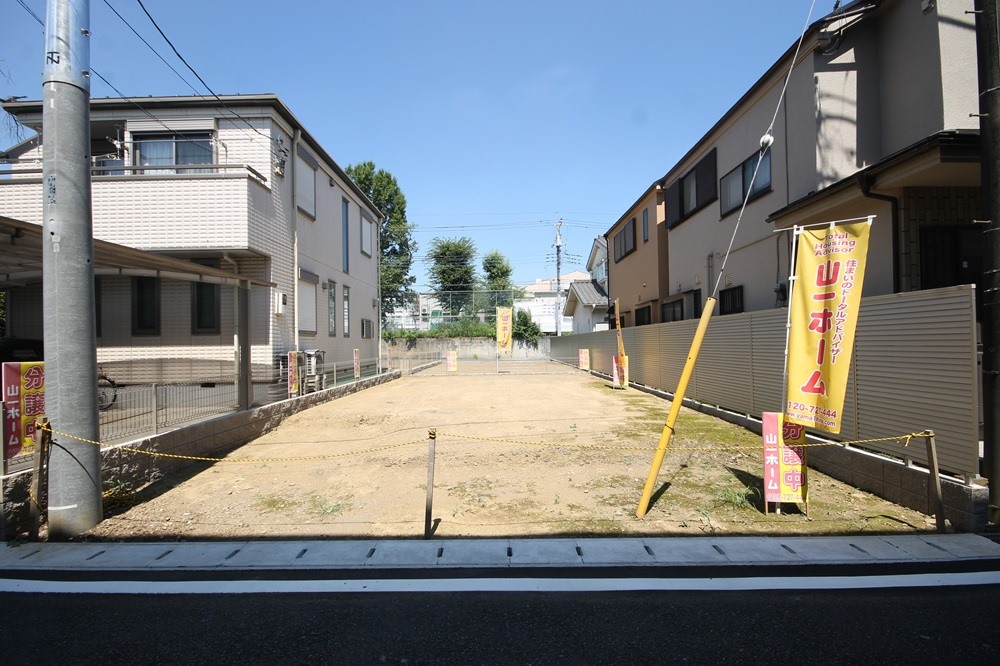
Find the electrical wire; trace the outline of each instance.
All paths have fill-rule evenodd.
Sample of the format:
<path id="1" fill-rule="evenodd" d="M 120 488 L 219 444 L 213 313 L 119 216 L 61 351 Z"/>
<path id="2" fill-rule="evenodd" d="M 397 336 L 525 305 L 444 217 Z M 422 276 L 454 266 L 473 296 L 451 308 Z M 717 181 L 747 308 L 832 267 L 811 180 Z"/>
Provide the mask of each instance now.
<path id="1" fill-rule="evenodd" d="M 140 104 L 123 93 L 107 79 L 101 75 L 99 71 L 91 66 L 90 72 L 110 88 L 124 101 L 134 106 L 145 114 L 149 118 L 157 123 L 185 143 L 200 144 L 202 139 L 185 135 L 172 129 Z M 104 0 L 108 6 L 152 51 L 194 91 L 197 96 L 206 99 L 203 95 L 198 94 L 196 89 L 165 61 L 161 55 L 151 46 L 139 34 L 108 2 Z M 44 28 L 46 23 L 26 4 L 25 0 L 16 0 L 21 7 Z M 219 100 L 225 109 L 248 124 L 254 131 L 270 141 L 274 141 L 269 137 L 250 125 L 248 121 Z M 269 151 L 273 158 L 276 154 L 271 146 Z"/>
<path id="2" fill-rule="evenodd" d="M 109 0 L 103 0 L 106 6 L 141 40 L 143 44 L 147 46 L 173 73 L 190 88 L 195 95 L 201 96 L 197 89 L 174 68 L 117 10 L 110 4 Z"/>
<path id="3" fill-rule="evenodd" d="M 163 38 L 171 48 L 175 54 L 225 109 L 241 120 L 253 131 L 270 141 L 271 137 L 262 133 L 259 129 L 255 127 L 245 118 L 238 113 L 229 108 L 219 96 L 187 61 L 181 54 L 157 23 L 146 8 L 141 0 L 136 0 L 137 3 Z"/>
<path id="4" fill-rule="evenodd" d="M 711 297 L 716 297 L 718 293 L 728 260 L 738 232 L 764 156 L 774 141 L 773 132 L 774 126 L 784 98 L 792 72 L 796 64 L 806 32 L 810 23 L 812 14 L 817 0 L 812 0 L 811 5 L 789 66 L 772 119 L 764 135 L 761 139 L 761 148 L 759 152 L 758 159 L 744 197 L 727 250 L 724 256 Z"/>

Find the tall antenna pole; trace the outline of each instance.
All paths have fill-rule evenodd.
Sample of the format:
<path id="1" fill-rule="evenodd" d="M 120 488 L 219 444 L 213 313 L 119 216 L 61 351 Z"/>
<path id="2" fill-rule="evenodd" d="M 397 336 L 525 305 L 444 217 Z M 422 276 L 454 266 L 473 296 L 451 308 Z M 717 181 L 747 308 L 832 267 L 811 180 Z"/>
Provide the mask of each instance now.
<path id="1" fill-rule="evenodd" d="M 101 476 L 97 404 L 96 336 L 91 203 L 89 41 L 90 0 L 48 0 L 45 31 L 45 58 L 43 76 L 43 288 L 43 317 L 45 356 L 46 414 L 54 432 L 49 469 L 49 539 L 68 539 L 98 524 L 102 518 Z"/>
<path id="2" fill-rule="evenodd" d="M 561 217 L 556 224 L 556 236 L 554 244 L 556 251 L 556 302 L 555 323 L 556 337 L 561 336 L 562 331 L 561 294 L 561 248 L 563 243 L 560 229 L 563 222 Z"/>

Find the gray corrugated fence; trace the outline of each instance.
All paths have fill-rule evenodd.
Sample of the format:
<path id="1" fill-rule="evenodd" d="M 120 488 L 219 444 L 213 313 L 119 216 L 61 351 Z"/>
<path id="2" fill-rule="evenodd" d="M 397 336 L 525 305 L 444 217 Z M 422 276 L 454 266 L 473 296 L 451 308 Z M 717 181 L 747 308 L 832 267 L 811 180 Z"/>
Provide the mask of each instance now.
<path id="1" fill-rule="evenodd" d="M 835 439 L 850 441 L 898 435 L 928 429 L 935 430 L 941 471 L 970 478 L 979 472 L 979 402 L 974 289 L 970 284 L 962 286 L 866 298 L 862 300 L 841 432 Z M 763 411 L 780 411 L 781 391 L 787 310 L 782 309 L 716 317 L 711 321 L 686 398 L 758 418 Z M 695 320 L 623 329 L 623 335 L 632 381 L 670 393 L 675 390 L 697 325 Z M 576 364 L 579 349 L 589 349 L 592 369 L 610 375 L 612 357 L 617 349 L 614 331 L 551 338 L 551 357 Z M 926 464 L 926 454 L 922 439 L 906 448 L 893 442 L 865 443 L 866 448 Z"/>

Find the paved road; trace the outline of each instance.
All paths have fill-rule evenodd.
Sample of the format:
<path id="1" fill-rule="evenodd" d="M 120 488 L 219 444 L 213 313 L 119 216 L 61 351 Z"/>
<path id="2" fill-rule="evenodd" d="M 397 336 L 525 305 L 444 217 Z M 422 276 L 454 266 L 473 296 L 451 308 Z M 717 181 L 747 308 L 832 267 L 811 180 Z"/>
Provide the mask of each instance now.
<path id="1" fill-rule="evenodd" d="M 1000 544 L 975 535 L 923 535 L 808 538 L 710 537 L 699 538 L 406 541 L 338 541 L 119 543 L 32 543 L 0 549 L 0 606 L 5 612 L 4 663 L 300 663 L 535 663 L 921 663 L 994 660 L 1000 641 L 994 622 L 1000 615 Z"/>
<path id="2" fill-rule="evenodd" d="M 453 593 L 414 594 L 74 595 L 0 594 L 7 621 L 4 657 L 6 663 L 178 663 L 458 663 L 462 664 L 645 663 L 920 663 L 991 660 L 1000 646 L 994 619 L 1000 615 L 1000 586 L 884 590 L 797 592 Z"/>

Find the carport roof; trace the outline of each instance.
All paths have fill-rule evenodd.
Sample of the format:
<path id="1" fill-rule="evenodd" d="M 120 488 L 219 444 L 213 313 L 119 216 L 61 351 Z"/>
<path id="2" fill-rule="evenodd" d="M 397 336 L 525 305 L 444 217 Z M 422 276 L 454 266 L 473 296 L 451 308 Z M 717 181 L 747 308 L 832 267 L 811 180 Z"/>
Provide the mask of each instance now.
<path id="1" fill-rule="evenodd" d="M 244 281 L 257 286 L 275 287 L 275 283 L 255 279 L 184 260 L 140 250 L 94 238 L 94 275 L 126 275 L 159 277 L 237 286 Z M 42 278 L 42 246 L 43 228 L 35 224 L 0 216 L 0 288 L 40 282 Z"/>

